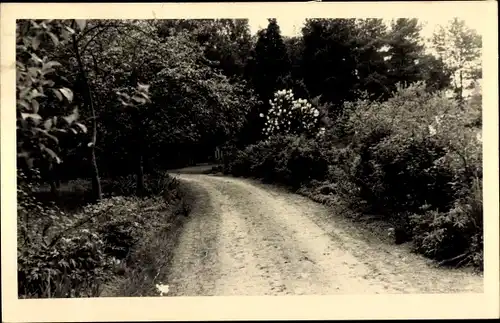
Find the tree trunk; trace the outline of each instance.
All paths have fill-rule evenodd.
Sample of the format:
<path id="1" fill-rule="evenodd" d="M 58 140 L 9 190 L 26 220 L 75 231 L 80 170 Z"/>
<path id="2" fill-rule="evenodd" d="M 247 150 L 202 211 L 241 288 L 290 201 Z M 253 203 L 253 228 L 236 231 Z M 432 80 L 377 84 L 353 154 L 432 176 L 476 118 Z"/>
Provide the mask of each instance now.
<path id="1" fill-rule="evenodd" d="M 145 192 L 144 176 L 143 163 L 143 157 L 141 149 L 139 149 L 138 159 L 136 173 L 136 194 L 139 196 L 143 196 Z"/>
<path id="2" fill-rule="evenodd" d="M 136 196 L 142 196 L 145 194 L 144 171 L 144 149 L 143 145 L 145 144 L 144 134 L 145 135 L 141 129 L 143 122 L 142 114 L 138 107 L 135 107 L 135 110 L 133 110 L 133 118 L 135 121 L 135 133 L 136 141 L 135 141 L 137 157 L 136 164 Z M 135 68 L 131 73 L 129 81 L 131 86 L 133 87 L 137 86 L 138 80 L 138 73 Z"/>
<path id="3" fill-rule="evenodd" d="M 99 174 L 94 145 L 92 145 L 90 153 L 91 155 L 92 177 L 92 185 L 93 199 L 97 201 L 101 199 L 102 197 L 102 191 Z"/>
<path id="4" fill-rule="evenodd" d="M 463 74 L 462 70 L 460 70 L 459 75 L 459 80 L 460 84 L 459 85 L 459 96 L 458 98 L 461 105 L 463 102 Z"/>
<path id="5" fill-rule="evenodd" d="M 73 43 L 73 47 L 75 54 L 79 67 L 79 71 L 82 82 L 85 88 L 84 95 L 84 101 L 86 106 L 90 109 L 92 116 L 92 140 L 90 144 L 90 153 L 92 172 L 92 188 L 93 196 L 94 200 L 99 201 L 102 197 L 102 190 L 99 175 L 97 162 L 95 153 L 95 149 L 97 133 L 97 126 L 95 110 L 93 105 L 92 96 L 89 84 L 87 79 L 86 74 L 80 54 L 77 41 L 75 36 L 73 33 L 72 37 Z"/>
<path id="6" fill-rule="evenodd" d="M 47 177 L 48 180 L 50 185 L 51 193 L 54 199 L 57 199 L 59 196 L 59 188 L 57 175 L 56 168 L 58 166 L 54 166 L 54 165 L 50 163 L 46 165 L 47 169 L 46 171 Z"/>
<path id="7" fill-rule="evenodd" d="M 59 197 L 59 193 L 57 185 L 55 180 L 51 180 L 50 183 L 51 190 L 51 194 L 52 194 L 54 199 L 57 199 Z"/>

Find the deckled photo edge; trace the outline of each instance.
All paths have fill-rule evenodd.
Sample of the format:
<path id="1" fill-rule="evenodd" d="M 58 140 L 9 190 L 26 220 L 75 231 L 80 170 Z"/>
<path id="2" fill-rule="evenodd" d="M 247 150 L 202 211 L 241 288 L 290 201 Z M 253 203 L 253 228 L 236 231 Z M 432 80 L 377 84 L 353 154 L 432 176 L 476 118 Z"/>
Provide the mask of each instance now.
<path id="1" fill-rule="evenodd" d="M 480 2 L 472 1 L 447 3 L 361 3 L 261 4 L 254 3 L 236 4 L 187 5 L 179 4 L 91 4 L 2 4 L 1 17 L 1 110 L 2 246 L 2 310 L 5 322 L 60 321 L 165 320 L 272 319 L 399 318 L 421 317 L 466 318 L 495 317 L 498 313 L 498 271 L 499 265 L 498 232 L 499 228 L 498 205 L 498 87 L 497 3 L 493 1 Z M 410 295 L 247 297 L 111 298 L 48 300 L 17 300 L 16 273 L 17 254 L 14 247 L 16 243 L 16 228 L 15 147 L 14 143 L 15 95 L 15 18 L 43 17 L 72 18 L 140 18 L 145 19 L 180 18 L 215 18 L 232 17 L 245 18 L 250 15 L 276 17 L 308 14 L 312 17 L 326 18 L 343 17 L 422 17 L 445 14 L 451 17 L 472 12 L 482 21 L 483 51 L 483 139 L 485 242 L 485 293 L 476 295 Z"/>

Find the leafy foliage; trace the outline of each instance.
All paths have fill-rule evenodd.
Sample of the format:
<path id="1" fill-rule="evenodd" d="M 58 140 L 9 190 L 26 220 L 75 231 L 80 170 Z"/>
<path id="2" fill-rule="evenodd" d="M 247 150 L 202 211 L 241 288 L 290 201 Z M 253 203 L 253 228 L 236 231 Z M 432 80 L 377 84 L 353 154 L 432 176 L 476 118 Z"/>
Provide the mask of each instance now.
<path id="1" fill-rule="evenodd" d="M 53 169 L 55 164 L 59 164 L 63 161 L 60 156 L 60 141 L 70 135 L 83 134 L 87 132 L 85 125 L 77 122 L 78 116 L 78 109 L 71 105 L 73 101 L 73 93 L 69 88 L 61 86 L 57 70 L 61 65 L 58 61 L 51 60 L 45 54 L 54 47 L 68 40 L 69 35 L 74 31 L 63 22 L 47 21 L 24 21 L 18 24 L 16 32 L 17 46 L 16 64 L 17 116 L 17 141 L 18 159 L 26 169 L 41 168 L 45 171 Z M 54 109 L 53 105 L 59 105 L 60 109 Z M 44 41 L 49 38 L 51 42 Z"/>
<path id="2" fill-rule="evenodd" d="M 455 18 L 449 22 L 447 26 L 441 26 L 434 34 L 432 38 L 432 42 L 437 53 L 453 76 L 453 86 L 456 97 L 461 102 L 464 97 L 464 90 L 480 77 L 481 77 L 481 65 L 480 61 L 482 41 L 480 35 L 474 30 L 467 27 L 465 21 Z"/>
<path id="3" fill-rule="evenodd" d="M 343 128 L 344 144 L 335 140 L 335 133 L 331 128 L 321 140 L 312 137 L 276 136 L 234 154 L 224 171 L 241 176 L 252 176 L 287 185 L 323 196 L 332 196 L 336 204 L 342 204 L 358 214 L 377 214 L 396 227 L 398 243 L 413 239 L 415 250 L 446 263 L 468 262 L 479 266 L 482 250 L 482 205 L 480 192 L 482 173 L 480 129 L 475 122 L 480 114 L 480 109 L 463 110 L 458 102 L 440 93 L 427 93 L 425 83 L 399 89 L 395 96 L 384 102 L 361 100 L 345 105 L 347 118 L 338 119 L 335 125 Z"/>
<path id="4" fill-rule="evenodd" d="M 100 203 L 87 205 L 75 213 L 67 213 L 54 206 L 46 205 L 35 198 L 32 191 L 35 187 L 25 180 L 18 190 L 18 271 L 19 293 L 22 298 L 41 297 L 95 297 L 100 295 L 107 283 L 126 268 L 127 262 L 134 261 L 134 253 L 144 236 L 154 229 L 148 222 L 160 223 L 162 217 L 185 215 L 178 210 L 182 197 L 179 193 L 178 182 L 166 175 L 146 180 L 149 196 L 143 200 L 133 196 L 115 196 L 101 200 Z M 105 186 L 106 192 L 123 195 L 128 195 L 122 190 L 113 192 L 117 187 L 123 190 L 123 186 Z M 162 212 L 145 212 L 145 206 L 157 205 L 164 209 Z M 19 173 L 19 180 L 25 179 L 25 174 Z"/>
<path id="5" fill-rule="evenodd" d="M 227 78 L 206 59 L 215 56 L 184 32 L 161 37 L 157 23 L 141 21 L 59 21 L 24 21 L 18 24 L 18 157 L 25 158 L 27 166 L 37 166 L 43 170 L 26 171 L 18 177 L 19 199 L 18 222 L 23 242 L 18 245 L 20 294 L 24 297 L 49 297 L 94 296 L 100 293 L 103 285 L 115 274 L 116 260 L 126 259 L 141 242 L 140 237 L 148 229 L 142 220 L 133 217 L 131 203 L 140 203 L 134 196 L 141 185 L 142 203 L 159 203 L 150 199 L 159 195 L 172 204 L 170 214 L 186 214 L 189 210 L 177 193 L 178 188 L 164 172 L 177 152 L 188 154 L 192 145 L 206 145 L 211 149 L 234 135 L 243 122 L 246 112 L 256 101 L 244 82 Z M 120 195 L 74 210 L 66 210 L 66 187 L 73 183 L 53 187 L 59 194 L 56 205 L 64 204 L 64 212 L 55 205 L 37 200 L 43 180 L 54 180 L 98 176 L 97 167 L 104 167 L 103 189 L 105 194 Z M 244 34 L 244 24 L 226 24 L 228 30 Z M 93 124 L 89 139 L 85 127 L 78 119 L 91 120 Z M 96 152 L 96 159 L 87 153 L 88 148 Z M 87 194 L 87 184 L 81 193 Z M 53 170 L 47 173 L 43 167 Z M 54 36 L 63 38 L 56 41 Z"/>
<path id="6" fill-rule="evenodd" d="M 216 147 L 223 152 L 224 170 L 238 176 L 253 176 L 315 194 L 322 200 L 344 205 L 359 216 L 374 211 L 405 233 L 417 251 L 446 263 L 482 263 L 482 215 L 481 88 L 476 81 L 470 98 L 462 94 L 467 82 L 480 79 L 480 37 L 458 20 L 436 33 L 433 43 L 437 56 L 426 53 L 417 19 L 397 19 L 388 26 L 380 19 L 308 19 L 299 37 L 283 37 L 276 19 L 269 19 L 269 25 L 252 38 L 247 19 L 153 20 L 76 20 L 19 20 L 16 25 L 16 89 L 18 180 L 18 226 L 19 290 L 21 297 L 58 297 L 95 296 L 121 273 L 127 277 L 116 287 L 126 295 L 153 294 L 158 269 L 168 265 L 153 257 L 150 246 L 171 248 L 188 207 L 177 182 L 166 175 L 165 169 L 208 160 Z M 454 101 L 439 91 L 452 88 L 459 94 Z M 45 192 L 45 183 L 50 183 L 50 198 Z M 166 260 L 170 250 L 162 250 Z"/>

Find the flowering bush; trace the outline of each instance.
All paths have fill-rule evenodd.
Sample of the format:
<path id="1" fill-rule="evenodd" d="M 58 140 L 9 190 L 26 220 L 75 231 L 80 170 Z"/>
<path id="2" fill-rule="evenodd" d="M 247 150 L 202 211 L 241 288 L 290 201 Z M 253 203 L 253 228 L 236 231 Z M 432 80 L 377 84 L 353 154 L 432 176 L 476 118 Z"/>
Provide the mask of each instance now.
<path id="1" fill-rule="evenodd" d="M 415 250 L 429 257 L 448 263 L 471 263 L 480 266 L 482 262 L 482 165 L 481 110 L 480 102 L 475 102 L 465 109 L 457 102 L 438 93 L 431 94 L 425 91 L 425 85 L 418 84 L 405 88 L 400 88 L 393 97 L 384 102 L 361 100 L 346 104 L 342 118 L 336 120 L 335 127 L 342 129 L 341 145 L 336 146 L 333 141 L 296 135 L 293 128 L 285 128 L 293 113 L 289 113 L 293 98 L 290 92 L 279 91 L 274 101 L 276 106 L 288 108 L 273 108 L 267 117 L 268 123 L 276 125 L 265 130 L 272 135 L 268 140 L 251 146 L 235 154 L 226 171 L 239 175 L 257 177 L 284 184 L 320 195 L 335 195 L 335 205 L 345 206 L 359 218 L 366 214 L 376 214 L 391 224 L 394 228 L 396 243 L 412 240 Z M 289 135 L 280 135 L 281 131 L 288 131 Z M 302 111 L 307 110 L 307 103 L 304 108 L 298 107 Z"/>
<path id="2" fill-rule="evenodd" d="M 325 129 L 320 127 L 320 111 L 304 99 L 295 99 L 291 90 L 281 90 L 274 93 L 274 99 L 269 101 L 271 107 L 265 116 L 262 112 L 260 115 L 261 118 L 266 118 L 263 132 L 266 137 L 270 138 L 279 135 L 295 135 L 318 136 L 324 134 Z"/>

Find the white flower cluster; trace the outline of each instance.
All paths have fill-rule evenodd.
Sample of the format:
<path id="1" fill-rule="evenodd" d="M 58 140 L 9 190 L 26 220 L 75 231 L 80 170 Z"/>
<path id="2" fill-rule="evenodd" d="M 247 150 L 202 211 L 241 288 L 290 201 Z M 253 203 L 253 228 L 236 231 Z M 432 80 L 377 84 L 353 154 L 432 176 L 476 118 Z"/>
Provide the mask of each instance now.
<path id="1" fill-rule="evenodd" d="M 169 290 L 169 285 L 163 285 L 160 281 L 160 284 L 156 284 L 156 286 L 155 286 L 160 295 L 160 296 L 164 296 L 164 295 L 168 294 Z"/>
<path id="2" fill-rule="evenodd" d="M 298 134 L 306 132 L 311 133 L 318 131 L 317 126 L 318 124 L 319 110 L 314 107 L 304 99 L 295 99 L 292 90 L 280 90 L 275 92 L 273 100 L 269 100 L 270 108 L 267 114 L 268 115 L 260 114 L 260 118 L 266 118 L 263 132 L 267 137 L 278 134 L 290 134 L 288 133 Z M 324 133 L 324 127 L 319 131 Z"/>

